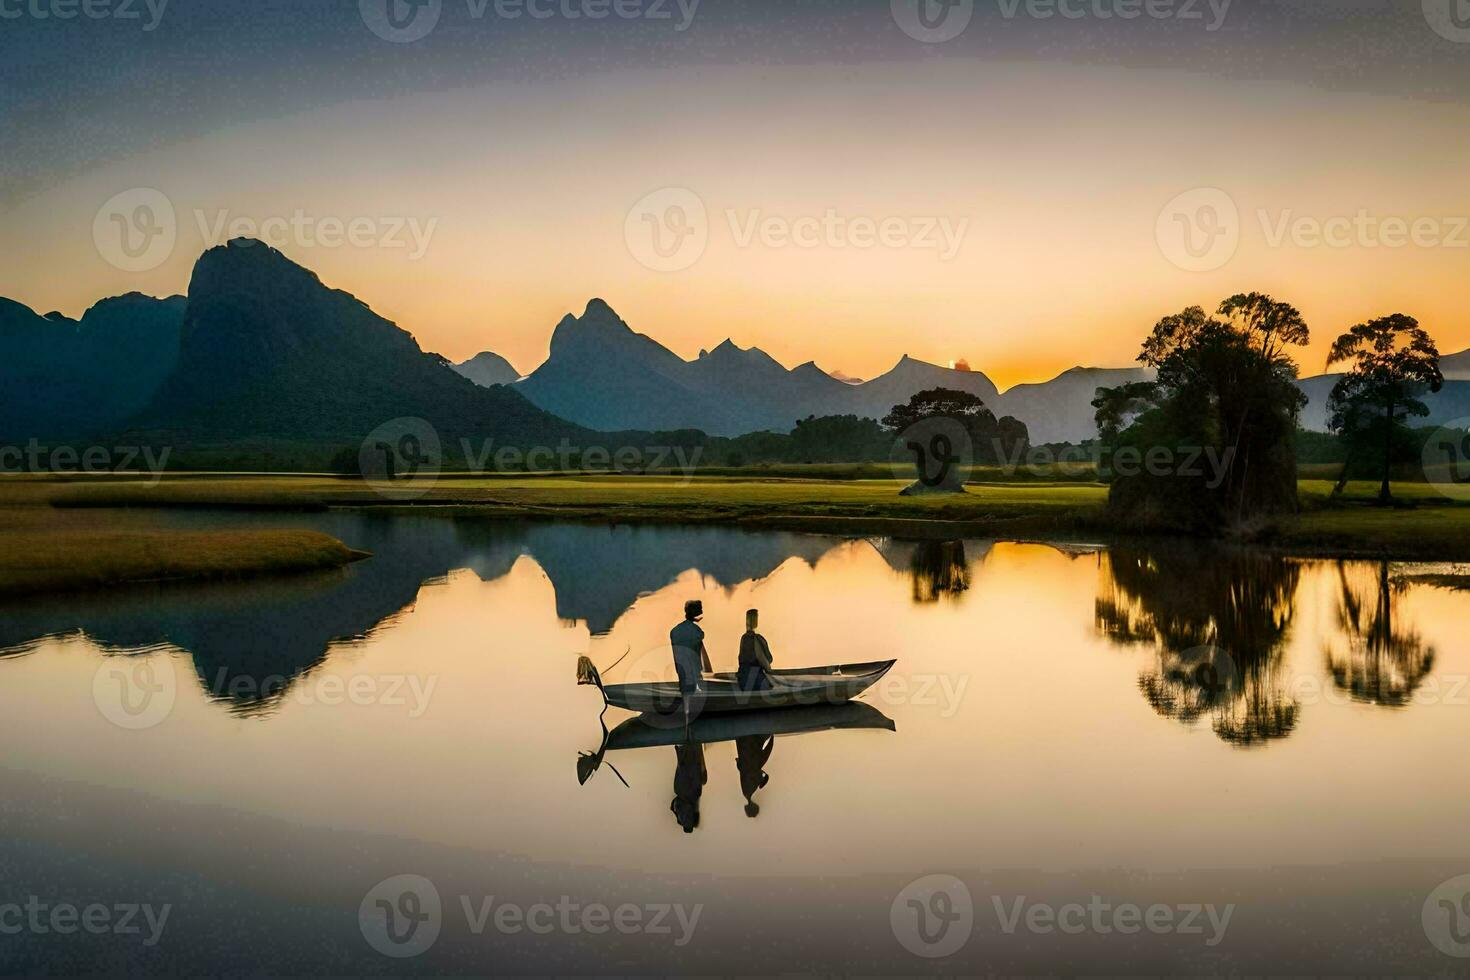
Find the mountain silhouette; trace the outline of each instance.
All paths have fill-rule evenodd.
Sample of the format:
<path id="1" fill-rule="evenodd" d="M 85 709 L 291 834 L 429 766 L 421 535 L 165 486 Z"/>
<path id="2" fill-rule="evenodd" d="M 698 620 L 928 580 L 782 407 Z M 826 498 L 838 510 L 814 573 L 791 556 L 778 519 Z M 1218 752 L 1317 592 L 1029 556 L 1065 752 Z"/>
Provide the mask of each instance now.
<path id="1" fill-rule="evenodd" d="M 1151 380 L 1154 372 L 1141 368 L 1104 369 L 1076 367 L 1047 382 L 1018 385 L 1006 391 L 1000 398 L 1005 412 L 1026 422 L 1033 444 L 1060 443 L 1077 443 L 1096 438 L 1095 410 L 1091 404 L 1099 388 L 1110 388 L 1133 382 Z"/>
<path id="2" fill-rule="evenodd" d="M 1470 380 L 1446 380 L 1443 389 L 1437 393 L 1424 393 L 1420 397 L 1430 412 L 1429 416 L 1411 419 L 1410 424 L 1418 427 L 1443 425 L 1470 417 Z M 1306 378 L 1298 382 L 1298 387 L 1308 396 L 1309 402 L 1300 415 L 1300 424 L 1305 429 L 1313 431 L 1327 431 L 1328 401 L 1332 390 L 1341 375 L 1336 373 Z M 1441 363 L 1447 379 L 1451 378 L 1451 372 L 1466 372 L 1470 367 L 1470 351 L 1444 357 Z"/>
<path id="3" fill-rule="evenodd" d="M 142 408 L 176 365 L 186 302 L 182 296 L 160 299 L 132 293 L 98 302 L 76 321 L 54 312 L 43 317 L 19 303 L 0 298 L 0 363 L 4 364 L 5 384 L 0 387 L 0 437 L 15 440 L 85 437 L 113 429 Z"/>
<path id="4" fill-rule="evenodd" d="M 810 362 L 789 370 L 759 348 L 742 349 L 729 340 L 689 362 L 648 336 L 636 332 L 601 299 L 593 299 L 581 317 L 566 316 L 555 329 L 547 362 L 514 387 L 541 408 L 581 425 L 598 429 L 698 429 L 712 435 L 734 436 L 756 431 L 790 431 L 801 417 L 852 414 L 880 419 L 894 407 L 922 390 L 944 387 L 972 392 L 991 404 L 998 398 L 995 386 L 982 373 L 951 370 L 905 356 L 890 372 L 860 385 L 841 382 Z"/>
<path id="5" fill-rule="evenodd" d="M 487 350 L 470 359 L 452 366 L 456 372 L 483 387 L 489 387 L 514 383 L 521 377 L 521 373 L 505 358 Z"/>
<path id="6" fill-rule="evenodd" d="M 1470 349 L 1456 354 L 1444 355 L 1441 359 L 1441 371 L 1446 380 L 1465 381 L 1470 381 Z"/>
<path id="7" fill-rule="evenodd" d="M 495 439 L 497 444 L 556 444 L 557 439 L 591 435 L 531 405 L 521 395 L 504 388 L 482 388 L 458 374 L 444 358 L 423 351 L 410 333 L 376 314 L 357 297 L 325 286 L 316 275 L 261 242 L 238 239 L 204 253 L 193 270 L 177 365 L 133 427 L 151 439 L 193 444 L 264 440 L 355 446 L 378 426 L 398 418 L 423 418 L 436 428 L 447 452 L 456 450 L 458 438 Z"/>

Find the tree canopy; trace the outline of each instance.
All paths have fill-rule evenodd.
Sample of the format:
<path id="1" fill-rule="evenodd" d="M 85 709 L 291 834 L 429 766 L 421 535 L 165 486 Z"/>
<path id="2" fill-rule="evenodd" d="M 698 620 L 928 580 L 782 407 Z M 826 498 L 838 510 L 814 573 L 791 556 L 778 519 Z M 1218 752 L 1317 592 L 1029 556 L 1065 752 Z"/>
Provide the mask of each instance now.
<path id="1" fill-rule="evenodd" d="M 1131 473 L 1114 464 L 1110 504 L 1116 515 L 1132 523 L 1165 529 L 1213 532 L 1229 527 L 1241 529 L 1279 513 L 1294 511 L 1297 505 L 1294 437 L 1299 413 L 1306 399 L 1296 386 L 1297 370 L 1288 348 L 1308 343 L 1310 330 L 1298 310 L 1263 293 L 1241 293 L 1223 301 L 1213 316 L 1197 305 L 1160 319 L 1143 343 L 1138 360 L 1158 373 L 1156 381 L 1100 390 L 1094 404 L 1100 435 L 1116 462 L 1124 451 L 1158 460 L 1173 461 Z M 1212 474 L 1188 463 L 1202 454 L 1215 461 L 1220 472 Z"/>
<path id="2" fill-rule="evenodd" d="M 1328 366 L 1352 361 L 1354 367 L 1337 382 L 1329 397 L 1329 428 L 1343 437 L 1349 448 L 1349 458 L 1338 486 L 1340 490 L 1354 463 L 1367 455 L 1377 456 L 1381 464 L 1380 502 L 1391 502 L 1390 470 L 1395 459 L 1412 452 L 1413 442 L 1407 423 L 1408 418 L 1428 416 L 1429 410 L 1420 397 L 1427 391 L 1438 392 L 1443 386 L 1439 352 L 1433 340 L 1413 316 L 1397 313 L 1358 324 L 1339 336 L 1330 350 Z"/>

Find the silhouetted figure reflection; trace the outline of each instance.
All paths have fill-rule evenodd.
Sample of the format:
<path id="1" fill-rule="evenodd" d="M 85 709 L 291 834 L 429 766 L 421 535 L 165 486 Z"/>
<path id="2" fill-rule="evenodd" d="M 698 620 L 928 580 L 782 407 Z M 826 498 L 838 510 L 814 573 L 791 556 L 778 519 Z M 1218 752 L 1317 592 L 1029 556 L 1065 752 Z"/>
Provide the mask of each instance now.
<path id="1" fill-rule="evenodd" d="M 1329 643 L 1326 650 L 1327 667 L 1336 685 L 1357 701 L 1399 708 L 1408 704 L 1432 668 L 1436 654 L 1415 631 L 1400 623 L 1397 602 L 1406 585 L 1391 581 L 1388 562 L 1380 562 L 1374 574 L 1352 570 L 1346 562 L 1337 563 L 1340 591 L 1338 622 L 1346 641 L 1344 650 L 1337 642 Z"/>
<path id="2" fill-rule="evenodd" d="M 699 825 L 699 805 L 703 790 L 708 778 L 703 744 L 687 742 L 675 746 L 676 756 L 676 767 L 674 779 L 674 798 L 669 807 L 685 833 L 692 833 Z"/>
<path id="3" fill-rule="evenodd" d="M 1252 745 L 1287 736 L 1295 727 L 1300 705 L 1284 691 L 1281 661 L 1292 620 L 1300 566 L 1278 556 L 1242 550 L 1185 545 L 1160 545 L 1146 551 L 1126 546 L 1112 550 L 1102 564 L 1104 578 L 1095 607 L 1098 630 L 1120 644 L 1150 644 L 1157 650 L 1158 667 L 1139 676 L 1141 694 L 1159 714 L 1188 724 L 1208 715 L 1215 735 L 1232 744 Z"/>
<path id="4" fill-rule="evenodd" d="M 754 795 L 770 781 L 766 771 L 777 736 L 797 736 L 830 731 L 896 731 L 895 722 L 873 706 L 862 702 L 849 702 L 838 705 L 819 705 L 702 716 L 693 722 L 688 732 L 677 726 L 672 728 L 647 714 L 626 720 L 609 732 L 604 725 L 602 743 L 596 751 L 578 753 L 576 770 L 579 784 L 585 784 L 606 764 L 625 786 L 629 783 L 606 759 L 610 752 L 675 747 L 674 797 L 669 809 L 687 834 L 699 826 L 699 803 L 708 778 L 704 746 L 733 741 L 736 745 L 737 766 L 747 815 L 754 818 L 760 811 Z"/>
<path id="5" fill-rule="evenodd" d="M 945 597 L 953 598 L 966 592 L 970 586 L 969 568 L 963 541 L 924 541 L 917 544 L 911 560 L 913 602 L 924 604 L 936 602 Z"/>
<path id="6" fill-rule="evenodd" d="M 744 810 L 747 816 L 753 818 L 759 815 L 760 807 L 754 800 L 754 795 L 768 784 L 770 776 L 764 770 L 774 749 L 774 735 L 752 735 L 736 738 L 737 766 L 740 777 L 742 792 L 746 800 Z"/>
<path id="7" fill-rule="evenodd" d="M 759 619 L 758 609 L 749 609 L 746 615 L 746 631 L 740 642 L 737 679 L 739 688 L 746 691 L 758 691 L 767 690 L 773 687 L 769 672 L 774 664 L 768 643 L 757 630 Z"/>

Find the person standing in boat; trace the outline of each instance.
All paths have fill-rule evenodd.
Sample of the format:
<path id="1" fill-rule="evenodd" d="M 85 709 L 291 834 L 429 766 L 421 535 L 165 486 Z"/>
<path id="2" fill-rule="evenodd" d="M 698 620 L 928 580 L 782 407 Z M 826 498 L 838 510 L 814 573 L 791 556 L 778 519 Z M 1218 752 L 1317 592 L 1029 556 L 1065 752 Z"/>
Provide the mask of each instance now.
<path id="1" fill-rule="evenodd" d="M 758 609 L 749 609 L 746 614 L 747 629 L 740 641 L 738 679 L 739 687 L 745 691 L 757 691 L 768 690 L 773 686 L 769 672 L 772 668 L 773 660 L 767 640 L 757 631 L 758 621 Z"/>
<path id="2" fill-rule="evenodd" d="M 690 721 L 694 700 L 703 690 L 703 674 L 713 672 L 709 656 L 704 643 L 705 634 L 698 621 L 703 617 L 702 600 L 690 600 L 685 603 L 684 609 L 685 619 L 671 630 L 670 641 L 683 704 L 686 728 Z"/>

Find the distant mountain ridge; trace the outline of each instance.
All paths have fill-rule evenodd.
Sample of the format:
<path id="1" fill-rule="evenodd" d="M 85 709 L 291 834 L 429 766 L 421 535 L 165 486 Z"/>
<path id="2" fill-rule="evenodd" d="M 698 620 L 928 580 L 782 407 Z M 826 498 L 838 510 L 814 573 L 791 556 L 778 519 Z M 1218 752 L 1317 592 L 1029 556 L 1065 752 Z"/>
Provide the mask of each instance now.
<path id="1" fill-rule="evenodd" d="M 461 436 L 523 444 L 586 440 L 595 433 L 644 433 L 694 429 L 726 437 L 764 430 L 786 432 L 807 416 L 854 415 L 879 419 L 920 391 L 944 386 L 979 396 L 999 416 L 1012 415 L 1027 424 L 1033 444 L 1083 441 L 1096 437 L 1091 403 L 1097 389 L 1152 378 L 1145 368 L 1074 368 L 1045 383 L 1018 385 L 1001 393 L 984 373 L 943 367 L 905 356 L 889 371 L 864 383 L 821 370 L 813 360 L 788 369 L 765 352 L 725 341 L 688 362 L 647 335 L 636 332 L 602 299 L 591 300 L 581 316 L 566 315 L 554 330 L 548 360 L 524 379 L 506 359 L 487 351 L 457 366 L 421 348 L 412 335 L 263 243 L 236 240 L 205 252 L 196 263 L 188 295 L 158 299 L 137 293 L 101 300 L 76 320 L 0 298 L 0 439 L 79 439 L 128 431 L 185 444 L 272 440 L 350 446 L 389 418 L 418 417 L 430 420 L 450 448 Z M 1425 399 L 1433 414 L 1421 423 L 1436 425 L 1470 417 L 1470 350 L 1442 357 L 1446 389 Z M 1307 429 L 1325 430 L 1327 396 L 1339 375 L 1321 375 L 1298 382 L 1310 399 L 1301 421 Z"/>
<path id="2" fill-rule="evenodd" d="M 1411 419 L 1410 424 L 1418 427 L 1446 425 L 1451 422 L 1463 422 L 1470 417 L 1470 374 L 1460 374 L 1456 363 L 1470 364 L 1470 351 L 1441 359 L 1450 362 L 1450 370 L 1458 375 L 1456 379 L 1447 380 L 1439 393 L 1427 393 L 1421 398 L 1430 412 L 1429 416 Z M 1328 402 L 1330 394 L 1341 374 L 1328 374 L 1303 379 L 1297 384 L 1308 397 L 1309 403 L 1302 411 L 1300 421 L 1303 428 L 1313 431 L 1327 432 Z"/>
<path id="3" fill-rule="evenodd" d="M 740 348 L 729 339 L 688 362 L 647 335 L 636 332 L 601 299 L 592 300 L 581 318 L 568 314 L 555 329 L 548 361 L 514 386 L 538 406 L 590 428 L 699 429 L 713 435 L 737 435 L 764 430 L 786 432 L 806 416 L 854 415 L 878 419 L 920 391 L 942 386 L 978 395 L 998 417 L 1012 416 L 1027 424 L 1032 444 L 1083 442 L 1097 437 L 1093 405 L 1098 389 L 1154 379 L 1152 369 L 1075 367 L 1046 382 L 1017 385 L 1001 393 L 984 373 L 946 368 L 905 356 L 887 373 L 863 383 L 823 371 L 810 361 L 789 370 L 759 348 Z M 1470 350 L 1442 357 L 1445 391 L 1427 398 L 1432 414 L 1423 424 L 1439 424 L 1470 416 L 1470 354 Z M 1301 417 L 1304 428 L 1325 432 L 1327 395 L 1339 375 L 1325 375 L 1298 382 L 1310 400 Z"/>
<path id="4" fill-rule="evenodd" d="M 75 321 L 55 311 L 42 316 L 20 303 L 0 298 L 0 414 L 0 439 L 85 439 L 115 428 L 141 409 L 176 365 L 186 302 L 182 295 L 159 300 L 136 292 L 99 301 Z"/>
<path id="5" fill-rule="evenodd" d="M 1094 368 L 1076 367 L 1047 382 L 1017 385 L 999 396 L 1004 413 L 1014 416 L 1027 424 L 1033 444 L 1060 443 L 1080 443 L 1096 437 L 1095 410 L 1092 405 L 1098 389 L 1116 387 L 1130 383 L 1153 380 L 1156 372 L 1143 368 Z"/>
<path id="6" fill-rule="evenodd" d="M 492 352 L 485 351 L 466 361 L 452 365 L 456 372 L 483 387 L 515 383 L 522 374 L 505 358 Z"/>
<path id="7" fill-rule="evenodd" d="M 809 362 L 789 370 L 758 348 L 743 349 L 728 340 L 689 362 L 646 335 L 634 331 L 604 300 L 594 298 L 580 317 L 568 315 L 554 329 L 548 361 L 514 386 L 536 405 L 568 420 L 595 429 L 699 429 L 711 435 L 733 436 L 763 430 L 786 432 L 805 416 L 850 415 L 879 418 L 921 390 L 942 387 L 968 391 L 993 404 L 998 390 L 983 373 L 952 370 L 905 357 L 889 372 L 863 384 L 844 383 Z"/>
<path id="8" fill-rule="evenodd" d="M 154 441 L 188 444 L 222 444 L 267 440 L 355 447 L 381 424 L 400 418 L 423 418 L 436 428 L 446 451 L 457 449 L 459 438 L 496 439 L 496 445 L 555 445 L 560 438 L 583 440 L 592 434 L 539 410 L 511 389 L 479 387 L 453 370 L 445 358 L 424 352 L 410 333 L 378 315 L 354 295 L 325 286 L 316 275 L 262 242 L 238 239 L 205 252 L 194 266 L 177 364 L 132 427 Z"/>

